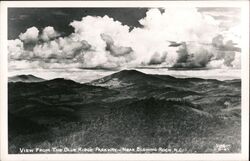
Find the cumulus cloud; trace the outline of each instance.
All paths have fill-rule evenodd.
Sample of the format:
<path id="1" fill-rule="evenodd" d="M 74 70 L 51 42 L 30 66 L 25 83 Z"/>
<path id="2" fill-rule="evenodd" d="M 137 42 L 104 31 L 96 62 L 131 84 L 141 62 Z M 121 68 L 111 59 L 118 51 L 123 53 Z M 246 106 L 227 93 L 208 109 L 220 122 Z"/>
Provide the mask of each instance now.
<path id="1" fill-rule="evenodd" d="M 39 30 L 35 27 L 30 27 L 32 28 L 28 28 L 25 32 L 20 34 L 19 36 L 20 40 L 24 41 L 26 43 L 34 42 L 38 40 L 39 36 L 38 38 L 39 34 Z"/>
<path id="2" fill-rule="evenodd" d="M 210 61 L 213 56 L 212 50 L 210 45 L 207 45 L 195 43 L 183 43 L 183 45 L 179 47 L 178 51 L 177 49 L 178 57 L 177 62 L 175 63 L 173 67 L 180 68 L 199 68 L 206 67 L 206 66 Z"/>
<path id="3" fill-rule="evenodd" d="M 9 53 L 8 55 L 10 60 L 13 59 L 17 59 L 21 56 L 19 55 L 22 54 L 23 50 L 23 42 L 21 40 L 17 39 L 13 40 L 9 40 L 8 43 L 8 53 Z"/>
<path id="4" fill-rule="evenodd" d="M 114 43 L 113 39 L 108 35 L 104 34 L 101 34 L 101 38 L 106 42 L 106 50 L 110 52 L 111 55 L 116 57 L 123 56 L 128 55 L 126 54 L 131 54 L 133 51 L 131 47 L 116 46 Z"/>
<path id="5" fill-rule="evenodd" d="M 61 35 L 56 31 L 55 31 L 53 27 L 49 26 L 48 26 L 44 28 L 42 32 L 41 39 L 45 41 L 48 41 L 57 37 Z"/>
<path id="6" fill-rule="evenodd" d="M 153 9 L 148 11 L 145 18 L 141 19 L 140 22 L 144 27 L 144 28 L 153 32 L 159 36 L 163 36 L 173 41 L 210 41 L 212 37 L 214 37 L 218 31 L 218 23 L 210 16 L 199 13 L 196 8 L 180 8 L 177 13 L 176 8 L 166 8 L 162 14 L 158 9 Z"/>
<path id="7" fill-rule="evenodd" d="M 153 54 L 149 62 L 149 65 L 156 65 L 161 64 L 166 61 L 167 55 L 167 53 L 165 53 L 161 55 L 158 53 L 154 53 L 156 54 Z"/>
<path id="8" fill-rule="evenodd" d="M 39 30 L 35 27 L 28 28 L 25 33 L 21 33 L 18 40 L 9 40 L 9 60 L 17 64 L 10 67 L 17 68 L 20 60 L 20 66 L 24 67 L 55 68 L 120 68 L 144 66 L 154 66 L 184 68 L 200 68 L 207 67 L 211 68 L 240 67 L 240 50 L 239 46 L 240 40 L 239 33 L 235 33 L 233 29 L 225 31 L 220 31 L 219 24 L 212 16 L 198 12 L 196 8 L 182 8 L 176 12 L 176 9 L 167 8 L 163 11 L 156 9 L 151 9 L 147 12 L 145 17 L 138 21 L 143 27 L 133 28 L 131 31 L 129 27 L 107 16 L 101 17 L 88 16 L 84 17 L 79 21 L 74 20 L 69 24 L 74 28 L 74 32 L 70 35 L 66 37 L 60 37 L 60 35 L 53 27 L 49 26 L 43 29 L 39 36 Z"/>
<path id="9" fill-rule="evenodd" d="M 217 68 L 220 63 L 220 66 L 229 67 L 234 67 L 238 68 L 240 66 L 235 63 L 241 63 L 237 61 L 234 61 L 239 57 L 241 50 L 239 47 L 236 46 L 239 44 L 233 42 L 232 40 L 227 40 L 225 41 L 223 36 L 222 35 L 218 35 L 212 39 L 212 45 L 214 48 L 214 62 L 210 62 L 213 63 L 217 62 L 216 63 L 216 66 Z"/>

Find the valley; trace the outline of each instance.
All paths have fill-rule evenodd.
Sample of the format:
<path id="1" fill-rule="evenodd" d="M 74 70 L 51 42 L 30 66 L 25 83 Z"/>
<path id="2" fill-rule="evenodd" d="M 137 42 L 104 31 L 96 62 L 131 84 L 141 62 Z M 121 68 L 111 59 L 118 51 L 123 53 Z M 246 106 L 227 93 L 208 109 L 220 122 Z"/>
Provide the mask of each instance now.
<path id="1" fill-rule="evenodd" d="M 177 78 L 167 75 L 146 74 L 135 70 L 124 70 L 99 79 L 86 83 L 79 83 L 68 79 L 60 78 L 50 80 L 46 80 L 33 76 L 31 80 L 16 78 L 8 83 L 8 122 L 9 144 L 9 153 L 20 153 L 19 148 L 25 148 L 27 149 L 36 147 L 43 148 L 61 147 L 74 148 L 80 147 L 85 148 L 91 147 L 110 148 L 134 148 L 138 147 L 157 148 L 180 148 L 184 149 L 183 153 L 207 153 L 230 152 L 240 152 L 241 110 L 241 80 L 239 79 L 221 81 L 213 79 L 189 78 Z M 215 148 L 217 144 L 223 144 L 230 145 L 230 150 L 226 151 L 219 151 Z"/>

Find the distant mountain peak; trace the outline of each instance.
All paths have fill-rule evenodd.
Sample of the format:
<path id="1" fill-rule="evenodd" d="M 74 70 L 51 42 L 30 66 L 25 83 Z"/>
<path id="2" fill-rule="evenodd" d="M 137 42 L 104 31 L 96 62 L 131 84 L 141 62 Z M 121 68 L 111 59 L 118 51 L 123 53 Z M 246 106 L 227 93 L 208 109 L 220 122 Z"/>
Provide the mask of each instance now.
<path id="1" fill-rule="evenodd" d="M 125 69 L 127 70 L 122 70 L 120 71 L 107 76 L 100 79 L 95 80 L 89 83 L 89 84 L 97 86 L 100 86 L 112 88 L 116 88 L 129 86 L 134 84 L 141 85 L 145 85 L 146 83 L 157 84 L 162 84 L 163 81 L 160 79 L 152 75 L 146 74 L 142 72 L 132 69 L 133 70 L 129 70 Z"/>
<path id="2" fill-rule="evenodd" d="M 52 79 L 45 82 L 48 83 L 58 83 L 71 84 L 78 84 L 78 83 L 72 80 L 63 78 L 54 78 L 56 79 Z"/>
<path id="3" fill-rule="evenodd" d="M 133 69 L 130 70 L 126 69 L 124 70 L 122 70 L 116 73 L 112 74 L 114 76 L 122 76 L 120 77 L 128 76 L 143 75 L 148 75 L 144 73 Z"/>
<path id="4" fill-rule="evenodd" d="M 13 76 L 8 78 L 8 82 L 39 82 L 44 81 L 46 80 L 39 77 L 37 77 L 31 74 L 26 75 L 22 74 L 24 75 L 19 75 Z"/>
<path id="5" fill-rule="evenodd" d="M 125 69 L 118 72 L 119 73 L 143 73 L 139 71 L 134 69 Z"/>

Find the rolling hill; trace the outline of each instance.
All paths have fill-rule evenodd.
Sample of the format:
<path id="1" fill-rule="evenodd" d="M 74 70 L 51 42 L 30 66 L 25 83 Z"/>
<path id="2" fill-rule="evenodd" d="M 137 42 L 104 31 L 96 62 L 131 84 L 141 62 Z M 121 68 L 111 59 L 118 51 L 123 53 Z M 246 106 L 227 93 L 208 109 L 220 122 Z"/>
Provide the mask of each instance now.
<path id="1" fill-rule="evenodd" d="M 9 137 L 10 146 L 9 153 L 19 153 L 20 146 L 25 147 L 31 146 L 48 148 L 58 146 L 62 146 L 74 148 L 78 146 L 85 147 L 135 147 L 139 146 L 146 147 L 159 147 L 182 148 L 187 152 L 214 152 L 213 145 L 220 143 L 226 143 L 232 146 L 231 152 L 236 152 L 240 151 L 240 125 L 241 111 L 240 107 L 241 103 L 241 80 L 220 81 L 211 79 L 189 78 L 177 78 L 166 75 L 153 75 L 147 74 L 134 70 L 124 70 L 108 76 L 84 84 L 61 78 L 36 82 L 8 82 Z M 228 136 L 228 131 L 234 132 Z M 213 135 L 219 136 L 213 139 Z M 229 139 L 234 136 L 235 140 Z M 25 126 L 30 123 L 32 126 Z M 23 127 L 16 129 L 16 126 Z M 39 127 L 38 131 L 35 127 Z"/>

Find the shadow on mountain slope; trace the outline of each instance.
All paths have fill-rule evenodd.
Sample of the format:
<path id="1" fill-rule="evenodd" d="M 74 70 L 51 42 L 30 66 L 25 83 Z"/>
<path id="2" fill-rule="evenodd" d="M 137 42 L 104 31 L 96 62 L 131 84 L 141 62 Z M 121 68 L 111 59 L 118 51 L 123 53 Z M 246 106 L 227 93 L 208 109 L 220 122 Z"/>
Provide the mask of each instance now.
<path id="1" fill-rule="evenodd" d="M 61 78 L 39 82 L 8 82 L 8 111 L 9 120 L 8 124 L 9 140 L 9 153 L 20 153 L 19 148 L 32 148 L 36 147 L 47 148 L 62 146 L 71 148 L 78 147 L 104 147 L 108 148 L 115 147 L 125 147 L 129 148 L 134 147 L 149 147 L 182 148 L 184 153 L 195 152 L 221 152 L 213 148 L 218 144 L 226 144 L 231 146 L 229 152 L 238 152 L 240 151 L 241 89 L 241 80 L 220 81 L 211 79 L 189 78 L 177 78 L 165 75 L 151 75 L 139 72 L 135 70 L 124 70 L 101 79 L 95 80 L 89 83 L 83 84 Z"/>

